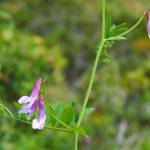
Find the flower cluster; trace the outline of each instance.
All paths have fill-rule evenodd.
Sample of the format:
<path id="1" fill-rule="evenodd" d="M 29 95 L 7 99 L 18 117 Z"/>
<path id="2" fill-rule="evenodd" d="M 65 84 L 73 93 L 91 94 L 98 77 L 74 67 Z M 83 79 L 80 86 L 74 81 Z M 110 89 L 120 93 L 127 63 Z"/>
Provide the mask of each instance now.
<path id="1" fill-rule="evenodd" d="M 45 121 L 46 117 L 44 106 L 44 100 L 43 96 L 40 95 L 40 89 L 43 82 L 42 78 L 39 78 L 36 82 L 32 91 L 31 95 L 29 96 L 22 96 L 18 101 L 19 104 L 22 104 L 22 108 L 17 112 L 20 113 L 25 113 L 27 115 L 27 119 L 30 120 L 33 114 L 35 114 L 37 110 L 39 110 L 39 114 L 38 118 L 37 118 L 32 121 L 32 128 L 35 129 L 43 129 L 44 125 L 45 125 Z"/>

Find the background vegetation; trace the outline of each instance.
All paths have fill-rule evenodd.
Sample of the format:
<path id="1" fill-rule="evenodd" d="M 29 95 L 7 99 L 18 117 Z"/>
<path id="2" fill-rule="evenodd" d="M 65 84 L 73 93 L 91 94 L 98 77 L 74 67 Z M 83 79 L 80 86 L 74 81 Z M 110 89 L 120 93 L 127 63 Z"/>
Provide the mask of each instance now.
<path id="1" fill-rule="evenodd" d="M 0 3 L 0 102 L 7 105 L 14 112 L 15 104 L 20 96 L 30 93 L 34 82 L 37 77 L 42 75 L 46 79 L 47 89 L 47 95 L 46 103 L 52 103 L 56 101 L 62 101 L 64 104 L 69 101 L 78 103 L 77 108 L 78 110 L 82 103 L 83 97 L 87 87 L 89 76 L 96 52 L 96 46 L 99 40 L 101 22 L 100 21 L 100 2 L 97 0 L 57 0 L 1 0 Z M 143 21 L 137 29 L 133 33 L 128 36 L 128 40 L 120 42 L 114 45 L 109 51 L 111 60 L 111 64 L 105 64 L 101 62 L 97 73 L 93 90 L 90 100 L 90 105 L 94 106 L 95 110 L 89 118 L 84 123 L 90 138 L 80 138 L 80 149 L 83 150 L 134 150 L 150 150 L 150 54 L 150 41 L 147 36 L 146 29 L 146 21 Z M 18 122 L 14 122 L 1 115 L 0 120 L 0 150 L 32 150 L 36 149 L 40 150 L 44 149 L 59 150 L 71 150 L 73 141 L 68 134 L 45 130 L 41 131 L 33 131 L 30 126 Z M 123 1 L 119 0 L 112 0 L 107 2 L 112 14 L 114 23 L 128 22 L 129 26 L 133 25 L 148 5 L 148 0 L 127 0 Z"/>

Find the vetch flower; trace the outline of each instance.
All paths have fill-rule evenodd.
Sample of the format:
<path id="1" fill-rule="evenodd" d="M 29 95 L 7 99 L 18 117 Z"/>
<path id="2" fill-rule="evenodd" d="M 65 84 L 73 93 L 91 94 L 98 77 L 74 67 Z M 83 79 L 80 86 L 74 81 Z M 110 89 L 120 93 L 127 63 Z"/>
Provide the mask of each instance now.
<path id="1" fill-rule="evenodd" d="M 44 100 L 42 96 L 40 96 L 39 99 L 38 107 L 39 109 L 39 114 L 38 118 L 34 119 L 32 122 L 32 128 L 35 129 L 42 129 L 44 127 L 45 123 L 46 116 L 44 106 Z"/>
<path id="2" fill-rule="evenodd" d="M 17 112 L 19 113 L 26 113 L 27 115 L 27 119 L 30 119 L 32 115 L 36 112 L 37 106 L 37 100 L 39 95 L 42 82 L 42 78 L 38 78 L 38 79 L 35 84 L 31 94 L 30 96 L 22 96 L 18 101 L 18 103 L 23 104 L 22 108 Z"/>
<path id="3" fill-rule="evenodd" d="M 25 104 L 29 102 L 34 101 L 36 100 L 39 94 L 42 82 L 42 78 L 38 78 L 38 79 L 35 84 L 31 94 L 30 96 L 22 96 L 18 101 L 18 103 L 23 104 Z"/>
<path id="4" fill-rule="evenodd" d="M 147 15 L 148 22 L 147 23 L 147 30 L 149 38 L 150 38 L 150 12 L 148 12 Z"/>
<path id="5" fill-rule="evenodd" d="M 25 113 L 27 116 L 28 121 L 35 112 L 36 114 L 37 109 L 39 109 L 39 116 L 38 118 L 33 120 L 32 125 L 33 129 L 42 129 L 44 127 L 46 116 L 44 108 L 44 100 L 42 96 L 40 96 L 40 89 L 43 81 L 42 78 L 39 78 L 36 82 L 32 91 L 32 92 L 30 96 L 22 96 L 18 101 L 18 103 L 22 104 L 22 108 L 17 112 L 20 113 Z"/>

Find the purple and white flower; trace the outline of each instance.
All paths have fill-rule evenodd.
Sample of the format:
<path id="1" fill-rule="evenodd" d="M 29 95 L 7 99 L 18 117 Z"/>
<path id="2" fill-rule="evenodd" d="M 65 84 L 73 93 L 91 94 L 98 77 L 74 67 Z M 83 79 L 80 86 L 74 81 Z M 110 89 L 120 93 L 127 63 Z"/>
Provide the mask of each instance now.
<path id="1" fill-rule="evenodd" d="M 31 95 L 29 96 L 22 96 L 18 101 L 19 104 L 22 104 L 22 108 L 17 112 L 20 113 L 25 113 L 27 116 L 27 118 L 29 121 L 32 116 L 32 115 L 36 113 L 37 109 L 39 109 L 39 116 L 38 118 L 33 120 L 32 123 L 32 128 L 35 129 L 42 129 L 44 127 L 46 116 L 44 108 L 44 100 L 42 96 L 40 96 L 40 89 L 43 81 L 42 78 L 39 78 L 36 82 L 32 91 Z"/>
<path id="2" fill-rule="evenodd" d="M 42 129 L 44 127 L 45 123 L 46 116 L 44 106 L 44 100 L 42 96 L 40 96 L 39 99 L 38 107 L 39 109 L 39 114 L 38 118 L 34 119 L 32 122 L 32 128 L 35 129 Z"/>
<path id="3" fill-rule="evenodd" d="M 147 30 L 149 38 L 150 38 L 150 12 L 148 12 L 147 15 L 148 22 L 147 23 Z"/>
<path id="4" fill-rule="evenodd" d="M 35 84 L 31 94 L 30 96 L 22 96 L 18 101 L 18 103 L 23 104 L 30 103 L 28 102 L 35 101 L 36 100 L 39 94 L 42 82 L 42 78 L 38 78 L 38 79 Z"/>

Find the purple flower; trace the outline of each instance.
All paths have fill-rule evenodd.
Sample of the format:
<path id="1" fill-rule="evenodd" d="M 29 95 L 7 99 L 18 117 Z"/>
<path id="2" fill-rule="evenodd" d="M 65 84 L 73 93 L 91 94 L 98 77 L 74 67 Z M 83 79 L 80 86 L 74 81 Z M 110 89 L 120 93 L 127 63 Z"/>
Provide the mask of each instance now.
<path id="1" fill-rule="evenodd" d="M 39 78 L 36 82 L 32 91 L 31 95 L 29 96 L 22 96 L 18 101 L 18 103 L 23 104 L 22 108 L 17 112 L 20 113 L 24 113 L 28 114 L 27 117 L 27 119 L 30 119 L 33 114 L 35 113 L 37 106 L 37 100 L 40 92 L 40 88 L 42 83 L 42 78 Z"/>
<path id="2" fill-rule="evenodd" d="M 148 12 L 147 15 L 148 22 L 147 25 L 147 30 L 149 38 L 150 38 L 150 12 Z"/>
<path id="3" fill-rule="evenodd" d="M 44 126 L 46 117 L 44 107 L 44 101 L 42 96 L 40 96 L 40 91 L 41 85 L 43 81 L 42 82 L 42 78 L 39 78 L 36 82 L 34 87 L 30 96 L 22 96 L 18 101 L 18 103 L 22 104 L 22 108 L 17 112 L 19 113 L 23 113 L 27 114 L 27 119 L 30 120 L 31 116 L 35 113 L 38 108 L 39 110 L 39 116 L 38 118 L 33 120 L 32 125 L 33 129 L 42 129 Z"/>
<path id="4" fill-rule="evenodd" d="M 28 102 L 35 101 L 36 100 L 39 94 L 42 82 L 42 78 L 38 78 L 38 79 L 35 84 L 31 94 L 30 96 L 22 96 L 18 101 L 18 103 L 23 104 L 30 103 Z"/>
<path id="5" fill-rule="evenodd" d="M 39 114 L 38 118 L 33 120 L 32 123 L 32 128 L 35 129 L 42 129 L 44 127 L 45 123 L 46 116 L 44 106 L 44 101 L 42 96 L 40 96 L 39 101 L 38 107 L 39 109 Z"/>

